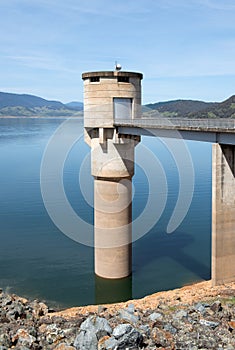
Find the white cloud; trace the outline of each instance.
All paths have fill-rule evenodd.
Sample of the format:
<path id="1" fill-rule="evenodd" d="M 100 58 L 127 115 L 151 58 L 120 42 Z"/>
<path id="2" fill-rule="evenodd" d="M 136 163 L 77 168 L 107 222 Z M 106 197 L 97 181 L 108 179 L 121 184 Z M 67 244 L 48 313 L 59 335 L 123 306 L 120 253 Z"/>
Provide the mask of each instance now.
<path id="1" fill-rule="evenodd" d="M 60 58 L 53 56 L 55 57 L 48 57 L 48 53 L 38 53 L 20 54 L 20 53 L 15 55 L 13 54 L 8 54 L 2 55 L 2 59 L 6 59 L 12 61 L 20 66 L 22 66 L 35 69 L 43 70 L 54 71 L 72 74 L 77 72 L 77 70 L 71 67 L 60 59 Z"/>
<path id="2" fill-rule="evenodd" d="M 77 16 L 80 14 L 84 16 L 103 16 L 113 18 L 125 18 L 134 21 L 144 20 L 144 15 L 151 13 L 148 6 L 146 6 L 146 1 L 142 0 L 139 1 L 138 4 L 133 0 L 127 0 L 122 3 L 115 0 L 88 0 L 65 0 L 38 0 L 33 6 L 37 6 L 54 13 L 58 13 L 63 16 L 69 16 L 78 18 Z M 32 6 L 32 1 L 33 0 L 21 0 L 21 3 L 24 3 L 26 5 Z M 19 4 L 19 0 L 10 0 L 14 3 Z"/>

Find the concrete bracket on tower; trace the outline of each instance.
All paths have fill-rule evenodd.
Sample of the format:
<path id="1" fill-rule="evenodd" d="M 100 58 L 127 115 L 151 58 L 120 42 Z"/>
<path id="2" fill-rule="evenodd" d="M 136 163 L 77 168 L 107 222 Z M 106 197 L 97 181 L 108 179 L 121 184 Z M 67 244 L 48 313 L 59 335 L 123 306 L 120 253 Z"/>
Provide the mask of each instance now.
<path id="1" fill-rule="evenodd" d="M 104 128 L 99 128 L 99 142 L 100 144 L 104 144 L 106 141 L 106 139 L 104 137 Z"/>

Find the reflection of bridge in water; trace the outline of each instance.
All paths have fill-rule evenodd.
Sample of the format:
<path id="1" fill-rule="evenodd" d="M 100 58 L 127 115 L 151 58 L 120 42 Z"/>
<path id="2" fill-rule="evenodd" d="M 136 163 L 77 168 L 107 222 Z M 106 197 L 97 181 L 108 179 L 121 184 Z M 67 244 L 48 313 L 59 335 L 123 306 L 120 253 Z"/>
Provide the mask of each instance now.
<path id="1" fill-rule="evenodd" d="M 132 222 L 131 205 L 132 197 L 131 180 L 134 173 L 134 148 L 140 141 L 142 135 L 207 142 L 213 143 L 212 182 L 212 279 L 213 285 L 235 280 L 235 124 L 235 120 L 221 119 L 168 119 L 160 118 L 156 111 L 157 118 L 141 118 L 141 81 L 143 77 L 140 73 L 116 71 L 103 71 L 101 72 L 89 72 L 82 75 L 84 82 L 84 115 L 85 139 L 91 148 L 91 170 L 94 177 L 95 245 L 95 272 L 99 277 L 115 279 L 123 278 L 131 274 L 131 267 Z M 186 162 L 181 154 L 181 162 Z"/>

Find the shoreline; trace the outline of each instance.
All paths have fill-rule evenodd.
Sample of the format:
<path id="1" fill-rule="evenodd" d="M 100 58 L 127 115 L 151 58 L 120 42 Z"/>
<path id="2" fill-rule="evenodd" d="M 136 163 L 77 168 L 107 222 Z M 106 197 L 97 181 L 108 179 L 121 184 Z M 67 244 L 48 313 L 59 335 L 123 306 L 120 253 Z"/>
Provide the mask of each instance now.
<path id="1" fill-rule="evenodd" d="M 143 309 L 155 309 L 162 303 L 167 303 L 170 307 L 177 306 L 181 306 L 185 304 L 191 304 L 202 301 L 211 300 L 214 298 L 226 298 L 231 296 L 235 296 L 235 282 L 232 282 L 217 286 L 213 287 L 211 280 L 207 281 L 199 282 L 171 290 L 157 292 L 139 299 L 133 299 L 123 302 L 114 303 L 110 304 L 90 305 L 84 306 L 77 306 L 58 311 L 51 313 L 51 316 L 75 317 L 79 314 L 86 315 L 90 313 L 97 313 L 101 305 L 107 309 L 111 314 L 116 312 L 118 309 L 127 307 L 131 302 L 136 308 Z"/>
<path id="2" fill-rule="evenodd" d="M 42 302 L 37 300 L 31 301 L 12 294 L 7 294 L 0 289 L 0 350 L 6 350 L 14 349 L 21 350 L 123 350 L 131 349 L 136 350 L 146 349 L 151 350 L 197 350 L 201 349 L 226 350 L 235 350 L 235 282 L 213 287 L 210 280 L 176 289 L 156 293 L 143 298 L 115 304 L 101 305 L 92 305 L 84 307 L 76 307 L 55 312 Z"/>
<path id="3" fill-rule="evenodd" d="M 76 119 L 82 119 L 83 121 L 83 116 L 0 116 L 0 119 L 67 119 L 71 118 Z"/>

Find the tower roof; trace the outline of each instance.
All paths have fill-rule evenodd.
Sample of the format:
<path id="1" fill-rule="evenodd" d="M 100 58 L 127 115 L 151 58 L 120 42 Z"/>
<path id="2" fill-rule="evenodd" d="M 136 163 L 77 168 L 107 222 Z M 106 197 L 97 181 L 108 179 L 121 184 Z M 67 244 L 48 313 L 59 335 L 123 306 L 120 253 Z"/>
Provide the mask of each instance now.
<path id="1" fill-rule="evenodd" d="M 84 80 L 93 77 L 118 77 L 116 76 L 122 77 L 126 77 L 143 79 L 143 74 L 141 73 L 135 72 L 117 71 L 97 71 L 95 72 L 86 72 L 82 74 L 82 79 Z"/>

